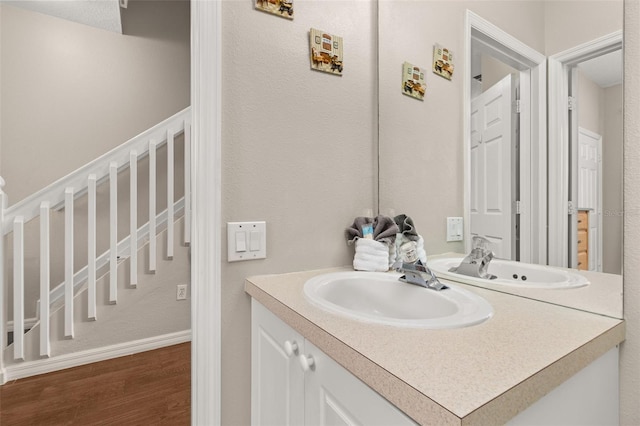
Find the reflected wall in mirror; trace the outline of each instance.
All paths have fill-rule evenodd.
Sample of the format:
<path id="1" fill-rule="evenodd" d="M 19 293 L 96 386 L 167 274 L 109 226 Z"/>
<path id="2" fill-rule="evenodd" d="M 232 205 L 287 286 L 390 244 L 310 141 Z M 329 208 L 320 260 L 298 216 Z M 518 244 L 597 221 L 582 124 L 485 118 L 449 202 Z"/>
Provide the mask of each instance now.
<path id="1" fill-rule="evenodd" d="M 470 250 L 471 166 L 471 101 L 472 81 L 480 94 L 500 79 L 506 64 L 520 89 L 509 90 L 530 97 L 527 105 L 521 106 L 530 120 L 516 130 L 525 141 L 505 156 L 519 158 L 519 163 L 509 161 L 510 179 L 501 180 L 512 184 L 508 203 L 503 209 L 515 218 L 510 226 L 520 234 L 507 236 L 512 245 L 505 257 L 535 263 L 570 266 L 570 240 L 578 235 L 571 232 L 572 214 L 552 219 L 547 190 L 560 184 L 548 168 L 557 167 L 569 178 L 572 165 L 567 151 L 565 158 L 557 158 L 552 139 L 547 139 L 546 66 L 550 57 L 619 31 L 622 27 L 623 1 L 430 1 L 410 2 L 390 0 L 379 2 L 379 64 L 380 210 L 381 214 L 404 213 L 411 215 L 424 238 L 428 255 L 443 253 L 466 253 Z M 431 49 L 435 43 L 447 46 L 457 56 L 456 73 L 450 82 L 434 75 L 427 76 L 425 102 L 417 105 L 397 94 L 402 62 L 430 63 Z M 467 16 L 468 10 L 485 22 L 508 35 L 513 45 L 526 47 L 540 56 L 523 54 L 525 61 L 508 63 L 509 53 L 499 56 L 479 31 L 473 46 L 484 46 L 485 52 L 471 60 L 472 39 Z M 574 306 L 615 316 L 622 316 L 621 277 L 617 276 L 608 295 L 607 310 L 597 306 Z M 446 242 L 446 218 L 450 216 L 465 216 L 465 242 Z M 621 231 L 621 203 L 612 208 L 605 205 L 607 190 L 603 190 L 603 223 L 609 217 L 618 221 L 617 231 Z M 553 221 L 566 223 L 566 236 L 560 238 L 558 233 L 547 234 L 547 228 Z M 561 264 L 547 256 L 565 244 L 567 263 Z M 622 108 L 608 106 L 601 109 L 597 121 L 602 124 L 604 116 Z M 608 267 L 604 254 L 602 271 L 620 273 L 619 264 Z M 566 303 L 556 297 L 531 296 L 562 305 Z M 493 184 L 486 195 L 495 198 L 501 185 Z M 601 128 L 603 144 L 615 137 Z M 614 239 L 613 245 L 620 248 L 613 257 L 621 261 L 621 244 Z M 603 168 L 603 176 L 621 172 L 620 166 L 612 173 Z M 549 120 L 568 120 L 570 114 L 566 110 L 564 116 Z M 515 201 L 520 201 L 520 215 L 515 215 Z M 613 220 L 601 227 L 605 236 Z M 615 148 L 608 154 L 605 146 L 603 153 L 615 157 Z M 616 188 L 620 195 L 622 190 L 621 179 Z M 485 89 L 479 88 L 478 74 Z M 492 164 L 484 170 L 496 171 Z"/>

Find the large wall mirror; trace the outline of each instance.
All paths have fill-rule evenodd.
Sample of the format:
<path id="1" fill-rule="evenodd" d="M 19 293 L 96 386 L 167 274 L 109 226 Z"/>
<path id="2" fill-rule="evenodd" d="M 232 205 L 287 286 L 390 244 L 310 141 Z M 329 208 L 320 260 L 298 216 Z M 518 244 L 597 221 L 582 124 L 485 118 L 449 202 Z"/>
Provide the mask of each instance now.
<path id="1" fill-rule="evenodd" d="M 595 272 L 606 273 L 608 285 L 587 301 L 574 301 L 584 295 L 582 290 L 540 291 L 494 288 L 498 290 L 617 317 L 622 317 L 622 35 L 623 1 L 428 1 L 412 2 L 389 0 L 379 2 L 380 190 L 380 213 L 405 213 L 412 216 L 425 240 L 427 254 L 469 253 L 471 237 L 476 234 L 488 236 L 497 257 L 530 263 L 582 269 L 587 276 Z M 423 102 L 401 94 L 401 72 L 404 61 L 427 69 L 426 92 Z M 437 43 L 452 51 L 454 71 L 451 81 L 432 73 L 433 46 Z M 447 217 L 463 216 L 466 237 L 460 242 L 447 241 L 446 229 Z M 493 120 L 510 125 L 496 133 L 483 135 L 478 110 L 489 109 Z M 496 107 L 498 97 L 503 97 L 501 110 Z M 490 139 L 501 143 L 478 145 Z"/>

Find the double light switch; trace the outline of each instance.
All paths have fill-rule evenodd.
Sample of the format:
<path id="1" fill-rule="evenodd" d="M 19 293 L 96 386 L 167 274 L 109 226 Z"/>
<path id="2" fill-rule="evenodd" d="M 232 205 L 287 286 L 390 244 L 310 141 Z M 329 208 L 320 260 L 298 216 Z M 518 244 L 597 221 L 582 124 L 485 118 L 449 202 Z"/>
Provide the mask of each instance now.
<path id="1" fill-rule="evenodd" d="M 447 242 L 454 241 L 463 241 L 463 217 L 447 217 Z"/>
<path id="2" fill-rule="evenodd" d="M 266 258 L 266 222 L 262 221 L 260 222 L 227 222 L 228 244 L 228 262 Z"/>

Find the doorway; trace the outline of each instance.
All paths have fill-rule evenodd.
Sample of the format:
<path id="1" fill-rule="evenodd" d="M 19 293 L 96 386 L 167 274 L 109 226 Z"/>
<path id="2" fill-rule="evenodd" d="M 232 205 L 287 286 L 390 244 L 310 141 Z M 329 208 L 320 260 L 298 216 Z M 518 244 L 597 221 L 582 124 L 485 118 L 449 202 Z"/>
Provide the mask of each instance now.
<path id="1" fill-rule="evenodd" d="M 613 33 L 549 57 L 549 180 L 559 183 L 549 188 L 549 239 L 559 243 L 549 246 L 549 265 L 576 268 L 584 267 L 584 261 L 579 260 L 579 245 L 584 243 L 580 237 L 579 216 L 587 209 L 589 225 L 595 227 L 589 237 L 589 270 L 593 270 L 621 274 L 620 256 L 612 254 L 610 263 L 605 258 L 605 245 L 611 243 L 614 249 L 606 248 L 608 253 L 618 247 L 621 253 L 622 227 L 610 227 L 603 219 L 613 222 L 623 213 L 621 208 L 607 209 L 601 190 L 599 199 L 600 207 L 584 208 L 579 185 L 581 169 L 580 162 L 580 136 L 585 141 L 586 133 L 580 131 L 580 127 L 592 126 L 597 120 L 580 118 L 592 104 L 581 82 L 581 74 L 590 74 L 589 80 L 598 81 L 598 86 L 621 84 L 622 76 L 621 65 L 622 31 Z M 620 178 L 609 186 L 613 189 L 606 192 L 609 198 L 615 190 L 622 191 L 621 167 L 604 167 L 598 179 L 615 179 L 618 173 Z M 605 137 L 601 142 L 602 146 L 599 161 L 603 159 L 602 151 L 610 149 L 612 140 Z M 602 76 L 597 76 L 588 69 L 592 66 L 598 68 Z M 603 83 L 617 73 L 618 82 Z M 599 132 L 591 128 L 590 137 L 597 138 Z M 598 189 L 592 189 L 594 195 Z M 609 107 L 601 107 L 606 111 Z"/>
<path id="2" fill-rule="evenodd" d="M 494 254 L 501 258 L 519 260 L 519 252 L 518 248 L 519 232 L 517 220 L 518 212 L 512 207 L 518 201 L 519 185 L 518 131 L 519 123 L 519 115 L 516 107 L 518 100 L 518 83 L 516 74 L 509 74 L 473 98 L 471 102 L 471 117 L 470 176 L 471 180 L 470 197 L 470 232 L 472 237 L 478 235 L 487 238 L 491 243 Z"/>
<path id="3" fill-rule="evenodd" d="M 465 51 L 467 63 L 472 64 L 477 60 L 476 55 L 480 52 L 514 69 L 518 76 L 520 91 L 519 114 L 519 148 L 517 153 L 519 168 L 515 177 L 519 181 L 517 198 L 510 208 L 521 212 L 517 217 L 518 240 L 513 234 L 517 260 L 530 263 L 546 263 L 547 237 L 545 232 L 547 216 L 546 175 L 546 144 L 541 142 L 545 140 L 546 130 L 546 57 L 471 11 L 467 10 L 466 20 Z M 464 69 L 464 161 L 465 181 L 464 208 L 465 222 L 471 224 L 471 191 L 472 186 L 471 163 L 471 103 L 475 74 L 472 70 L 473 65 Z M 465 229 L 465 251 L 469 252 L 471 248 L 471 233 L 469 225 Z"/>

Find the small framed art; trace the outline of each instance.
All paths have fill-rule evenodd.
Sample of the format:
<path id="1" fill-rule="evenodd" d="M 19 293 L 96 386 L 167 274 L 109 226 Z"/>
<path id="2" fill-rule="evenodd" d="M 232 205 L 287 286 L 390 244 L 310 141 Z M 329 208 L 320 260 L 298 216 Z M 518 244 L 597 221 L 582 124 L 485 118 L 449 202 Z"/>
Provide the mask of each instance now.
<path id="1" fill-rule="evenodd" d="M 425 76 L 425 70 L 408 62 L 404 62 L 403 64 L 402 93 L 406 95 L 420 100 L 424 99 L 426 89 Z"/>
<path id="2" fill-rule="evenodd" d="M 259 10 L 263 11 L 289 19 L 293 19 L 294 15 L 293 0 L 255 0 L 255 8 Z"/>
<path id="3" fill-rule="evenodd" d="M 310 37 L 310 54 L 311 68 L 316 70 L 338 75 L 342 75 L 343 69 L 343 38 L 317 29 L 311 28 L 309 33 Z"/>
<path id="4" fill-rule="evenodd" d="M 454 69 L 453 60 L 453 53 L 447 49 L 438 44 L 435 44 L 433 54 L 433 72 L 451 81 Z"/>

